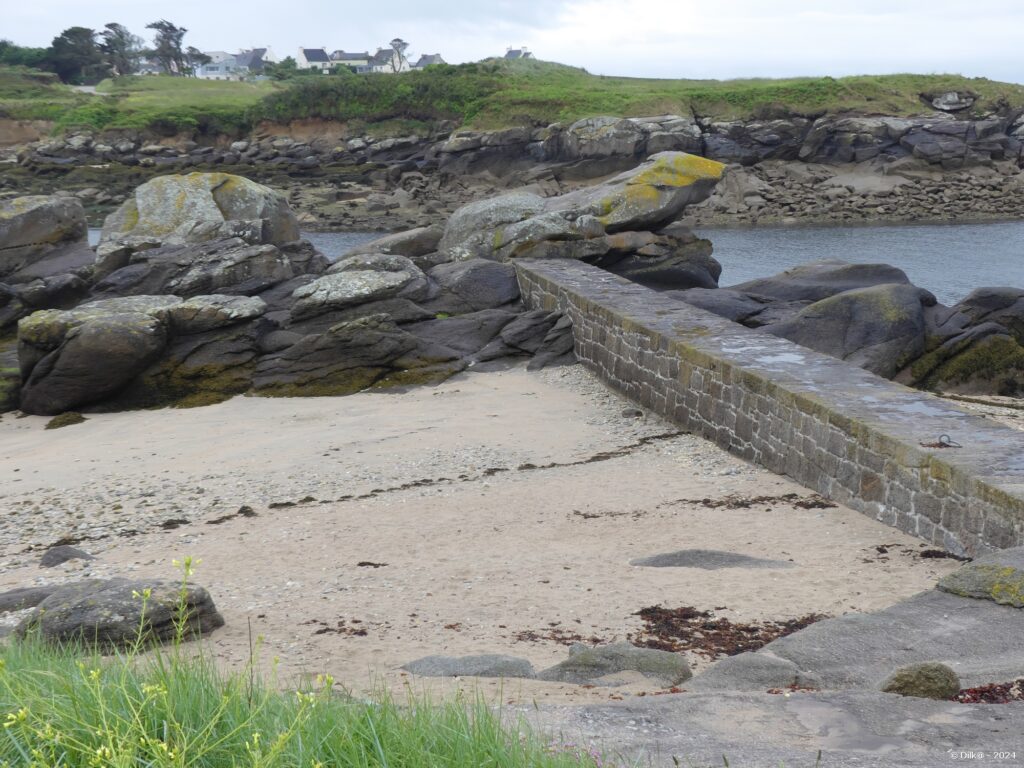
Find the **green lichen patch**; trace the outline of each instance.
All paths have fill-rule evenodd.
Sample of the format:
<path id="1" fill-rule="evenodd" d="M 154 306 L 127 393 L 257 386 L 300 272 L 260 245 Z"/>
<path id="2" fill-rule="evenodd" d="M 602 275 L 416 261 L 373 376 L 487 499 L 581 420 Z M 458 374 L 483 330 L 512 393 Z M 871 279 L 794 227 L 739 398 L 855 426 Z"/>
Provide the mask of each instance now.
<path id="1" fill-rule="evenodd" d="M 926 389 L 970 389 L 973 383 L 984 383 L 984 391 L 1007 396 L 1016 396 L 1024 391 L 1024 348 L 1013 339 L 1003 335 L 995 335 L 974 343 L 968 341 L 946 348 L 939 348 L 921 358 L 910 367 L 914 385 Z"/>
<path id="2" fill-rule="evenodd" d="M 45 430 L 56 429 L 82 423 L 88 420 L 81 413 L 75 412 L 65 412 L 54 417 L 46 423 Z"/>
<path id="3" fill-rule="evenodd" d="M 1009 565 L 999 564 L 972 563 L 944 577 L 937 585 L 940 590 L 963 597 L 991 600 L 999 604 L 1020 608 L 1024 608 L 1024 570 Z"/>

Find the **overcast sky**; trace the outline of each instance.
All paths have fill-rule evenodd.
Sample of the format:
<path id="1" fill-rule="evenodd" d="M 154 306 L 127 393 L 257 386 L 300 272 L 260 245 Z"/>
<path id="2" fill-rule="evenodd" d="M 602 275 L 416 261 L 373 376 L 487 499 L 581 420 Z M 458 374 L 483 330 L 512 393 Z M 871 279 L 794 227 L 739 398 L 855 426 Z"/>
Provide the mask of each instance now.
<path id="1" fill-rule="evenodd" d="M 146 23 L 163 17 L 190 30 L 185 42 L 204 50 L 226 50 L 269 45 L 279 57 L 294 55 L 297 46 L 372 51 L 396 36 L 409 41 L 411 54 L 441 53 L 450 64 L 503 54 L 508 46 L 528 46 L 539 58 L 584 67 L 593 73 L 651 77 L 715 78 L 904 72 L 933 73 L 948 72 L 1024 83 L 1024 0 L 861 0 L 857 3 L 807 0 L 718 0 L 383 0 L 379 2 L 339 0 L 235 1 L 200 0 L 3 0 L 0 36 L 24 45 L 44 46 L 65 27 L 76 25 L 98 28 L 114 20 L 147 37 Z"/>

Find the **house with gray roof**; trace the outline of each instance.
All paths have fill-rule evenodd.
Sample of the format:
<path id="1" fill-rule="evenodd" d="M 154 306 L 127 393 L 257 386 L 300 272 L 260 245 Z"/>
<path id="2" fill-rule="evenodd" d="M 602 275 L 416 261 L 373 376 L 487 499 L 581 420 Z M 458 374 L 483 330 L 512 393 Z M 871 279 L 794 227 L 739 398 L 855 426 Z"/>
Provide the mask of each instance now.
<path id="1" fill-rule="evenodd" d="M 534 59 L 535 57 L 533 53 L 528 50 L 525 46 L 517 48 L 508 47 L 507 51 L 504 57 L 506 59 L 512 60 L 519 59 Z"/>
<path id="2" fill-rule="evenodd" d="M 361 52 L 346 52 L 342 50 L 336 50 L 330 54 L 330 59 L 333 64 L 347 67 L 355 72 L 360 73 L 367 71 L 371 56 L 367 51 Z"/>
<path id="3" fill-rule="evenodd" d="M 446 63 L 440 54 L 423 54 L 416 63 L 412 65 L 412 69 L 422 69 L 428 66 Z"/>
<path id="4" fill-rule="evenodd" d="M 318 70 L 323 73 L 328 73 L 335 64 L 327 53 L 325 48 L 309 48 L 299 47 L 296 59 L 296 64 L 299 69 L 313 69 Z"/>

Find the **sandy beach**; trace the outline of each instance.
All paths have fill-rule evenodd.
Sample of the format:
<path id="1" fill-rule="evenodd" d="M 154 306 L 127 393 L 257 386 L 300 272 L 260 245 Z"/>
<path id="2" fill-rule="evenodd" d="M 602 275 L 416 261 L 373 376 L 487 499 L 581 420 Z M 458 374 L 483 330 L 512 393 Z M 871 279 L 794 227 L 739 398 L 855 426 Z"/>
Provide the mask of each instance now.
<path id="1" fill-rule="evenodd" d="M 188 555 L 202 559 L 194 579 L 209 589 L 228 624 L 205 641 L 212 652 L 231 667 L 246 663 L 251 639 L 259 638 L 263 666 L 276 658 L 278 679 L 287 686 L 300 675 L 328 672 L 357 692 L 380 686 L 441 691 L 462 685 L 514 701 L 583 702 L 651 691 L 640 684 L 603 690 L 528 681 L 443 681 L 414 678 L 399 667 L 421 656 L 502 653 L 527 658 L 540 670 L 567 657 L 567 642 L 623 640 L 642 626 L 636 612 L 647 606 L 692 606 L 740 622 L 881 609 L 924 589 L 958 565 L 954 560 L 920 558 L 926 544 L 846 508 L 802 508 L 810 491 L 750 464 L 633 407 L 578 366 L 533 373 L 520 369 L 461 375 L 437 387 L 338 398 L 272 399 L 241 397 L 207 408 L 89 415 L 83 424 L 45 431 L 46 418 L 5 416 L 0 422 L 0 589 L 104 576 L 176 578 L 170 560 Z M 781 561 L 787 568 L 653 568 L 630 565 L 633 559 L 686 549 L 716 550 Z M 68 539 L 98 558 L 44 569 L 37 566 L 41 548 Z M 691 655 L 697 669 L 709 662 Z M 237 515 L 243 505 L 255 515 Z"/>

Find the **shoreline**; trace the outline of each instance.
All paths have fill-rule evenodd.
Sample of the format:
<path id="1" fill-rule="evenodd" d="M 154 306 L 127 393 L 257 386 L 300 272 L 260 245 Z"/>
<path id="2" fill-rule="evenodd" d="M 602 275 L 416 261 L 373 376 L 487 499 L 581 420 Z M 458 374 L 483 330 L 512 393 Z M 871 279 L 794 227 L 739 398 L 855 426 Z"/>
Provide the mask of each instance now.
<path id="1" fill-rule="evenodd" d="M 800 508 L 808 490 L 739 459 L 650 415 L 637 419 L 628 403 L 579 366 L 532 374 L 521 370 L 463 374 L 437 387 L 335 398 L 260 401 L 244 397 L 201 409 L 99 414 L 59 431 L 44 431 L 41 417 L 0 421 L 4 446 L 0 467 L 22 481 L 5 488 L 5 505 L 15 512 L 0 521 L 5 564 L 0 569 L 0 589 L 97 577 L 168 578 L 170 557 L 201 557 L 196 582 L 208 588 L 228 623 L 206 641 L 221 663 L 239 669 L 248 659 L 248 621 L 264 639 L 264 655 L 281 657 L 282 681 L 327 671 L 354 690 L 367 691 L 382 683 L 394 691 L 476 690 L 513 700 L 585 703 L 655 691 L 650 682 L 595 689 L 534 681 L 414 678 L 399 667 L 422 656 L 502 653 L 527 658 L 538 670 L 566 658 L 570 638 L 621 641 L 641 628 L 635 613 L 645 606 L 694 606 L 740 622 L 878 610 L 926 588 L 959 563 L 918 557 L 927 544 L 844 507 Z M 680 549 L 722 550 L 782 562 L 776 570 L 637 567 L 631 560 Z M 49 543 L 59 532 L 106 535 L 79 545 L 99 558 L 41 570 L 26 543 Z M 256 513 L 217 522 L 242 504 Z M 689 652 L 696 671 L 710 662 Z"/>

